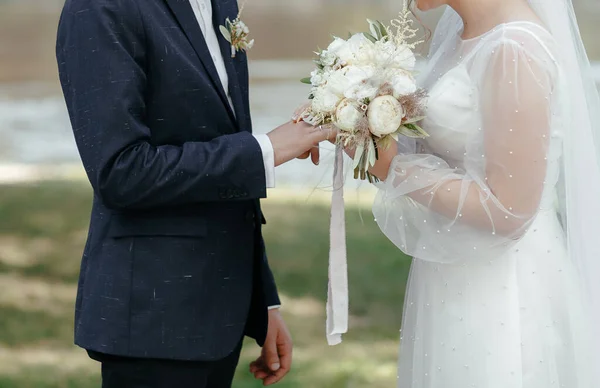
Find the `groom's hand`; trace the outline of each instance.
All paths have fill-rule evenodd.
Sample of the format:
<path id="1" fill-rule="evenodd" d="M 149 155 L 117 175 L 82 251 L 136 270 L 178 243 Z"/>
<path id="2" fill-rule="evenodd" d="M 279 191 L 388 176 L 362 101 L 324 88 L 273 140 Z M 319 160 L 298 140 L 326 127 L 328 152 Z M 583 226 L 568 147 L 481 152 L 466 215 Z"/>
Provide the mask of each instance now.
<path id="1" fill-rule="evenodd" d="M 268 330 L 266 340 L 262 349 L 261 356 L 256 360 L 250 364 L 250 371 L 258 379 L 263 380 L 263 385 L 266 386 L 274 384 L 278 382 L 290 371 L 292 360 L 292 342 L 290 334 L 282 318 L 278 309 L 269 310 L 269 315 Z"/>
<path id="2" fill-rule="evenodd" d="M 327 140 L 327 131 L 322 128 L 310 125 L 302 121 L 298 122 L 291 121 L 280 126 L 267 134 L 273 146 L 276 167 L 291 160 L 307 154 L 308 151 L 314 150 L 318 150 L 318 144 L 323 141 Z M 313 157 L 313 162 L 318 162 L 318 153 L 314 159 Z"/>

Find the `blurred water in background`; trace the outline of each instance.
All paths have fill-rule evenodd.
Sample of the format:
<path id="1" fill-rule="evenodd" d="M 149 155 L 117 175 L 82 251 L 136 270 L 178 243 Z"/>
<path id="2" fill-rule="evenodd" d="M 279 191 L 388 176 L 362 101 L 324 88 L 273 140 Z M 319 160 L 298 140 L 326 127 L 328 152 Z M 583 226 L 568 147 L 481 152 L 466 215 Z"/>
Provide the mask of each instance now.
<path id="1" fill-rule="evenodd" d="M 54 38 L 62 0 L 0 0 L 0 164 L 80 164 L 63 100 L 58 86 L 54 56 Z M 251 54 L 251 102 L 255 133 L 263 133 L 288 120 L 295 107 L 305 100 L 308 89 L 297 81 L 311 72 L 311 51 L 327 44 L 330 34 L 344 35 L 350 31 L 359 31 L 365 29 L 365 17 L 388 21 L 401 5 L 401 0 L 249 0 L 244 17 L 257 43 Z M 326 187 L 331 183 L 332 147 L 324 144 L 323 161 L 317 168 L 304 161 L 294 161 L 277 169 L 277 184 L 298 186 L 306 188 Z M 580 0 L 576 2 L 579 14 L 582 33 L 592 60 L 600 60 L 600 42 L 593 37 L 597 27 L 594 23 L 600 20 L 600 9 L 597 0 Z M 436 13 L 424 17 L 423 22 L 434 28 Z M 593 68 L 600 86 L 600 61 Z"/>

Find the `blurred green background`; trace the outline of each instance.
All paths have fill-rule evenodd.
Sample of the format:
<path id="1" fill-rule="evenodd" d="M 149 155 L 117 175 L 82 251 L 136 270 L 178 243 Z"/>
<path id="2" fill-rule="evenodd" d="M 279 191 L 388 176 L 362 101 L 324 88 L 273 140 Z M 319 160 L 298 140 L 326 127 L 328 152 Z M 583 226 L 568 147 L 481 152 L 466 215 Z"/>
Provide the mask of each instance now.
<path id="1" fill-rule="evenodd" d="M 75 287 L 89 218 L 91 191 L 82 173 L 57 81 L 54 48 L 56 25 L 63 0 L 0 0 L 0 388 L 90 388 L 99 386 L 98 365 L 72 344 Z M 264 206 L 269 223 L 264 231 L 270 259 L 283 299 L 283 312 L 295 340 L 295 359 L 293 371 L 279 387 L 343 388 L 392 387 L 395 383 L 397 348 L 405 285 L 410 263 L 378 230 L 369 211 L 374 191 L 368 187 L 348 187 L 347 229 L 351 307 L 350 331 L 341 346 L 327 347 L 324 334 L 327 273 L 330 170 L 325 162 L 318 169 L 296 161 L 277 170 L 277 189 L 271 190 Z M 265 132 L 288 118 L 294 107 L 303 101 L 307 90 L 296 81 L 310 71 L 311 50 L 328 43 L 329 35 L 364 30 L 366 17 L 387 21 L 399 8 L 401 0 L 248 0 L 245 18 L 257 43 L 251 54 L 252 109 L 256 132 Z M 600 42 L 597 38 L 600 7 L 598 0 L 577 0 L 576 5 L 583 35 L 591 59 L 600 61 Z M 261 386 L 247 372 L 247 363 L 258 355 L 259 349 L 249 342 L 244 350 L 234 387 L 248 388 Z M 433 29 L 438 12 L 423 16 L 424 23 Z"/>
<path id="2" fill-rule="evenodd" d="M 380 234 L 367 210 L 351 205 L 348 210 L 348 241 L 351 308 L 351 328 L 343 343 L 335 347 L 327 347 L 324 334 L 324 299 L 326 295 L 328 243 L 328 206 L 322 193 L 314 194 L 308 202 L 290 192 L 277 194 L 265 202 L 265 213 L 269 221 L 265 237 L 274 272 L 283 298 L 283 313 L 295 340 L 294 370 L 280 387 L 376 387 L 393 386 L 397 341 L 405 282 L 410 260 L 400 255 L 397 249 Z M 90 202 L 90 190 L 84 181 L 57 181 L 51 182 L 0 186 L 0 388 L 99 387 L 98 366 L 87 358 L 85 353 L 72 345 L 73 302 L 81 252 L 86 234 Z M 258 355 L 259 349 L 249 341 L 245 348 L 234 387 L 260 387 L 247 371 L 249 362 Z"/>

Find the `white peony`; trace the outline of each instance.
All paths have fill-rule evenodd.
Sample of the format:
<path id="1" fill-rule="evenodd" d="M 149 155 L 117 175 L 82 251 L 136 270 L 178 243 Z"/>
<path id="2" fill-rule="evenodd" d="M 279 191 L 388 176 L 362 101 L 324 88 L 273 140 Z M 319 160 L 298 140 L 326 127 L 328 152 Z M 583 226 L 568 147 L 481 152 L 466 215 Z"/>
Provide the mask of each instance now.
<path id="1" fill-rule="evenodd" d="M 411 75 L 405 72 L 401 71 L 395 71 L 391 77 L 389 82 L 393 89 L 393 96 L 396 98 L 414 93 L 418 89 L 415 81 Z"/>
<path id="2" fill-rule="evenodd" d="M 374 44 L 374 54 L 373 63 L 380 68 L 386 68 L 401 69 L 409 71 L 415 70 L 416 59 L 413 52 L 406 46 L 398 46 L 390 41 L 382 42 L 384 41 L 379 41 Z"/>
<path id="3" fill-rule="evenodd" d="M 333 42 L 329 46 L 327 50 L 328 52 L 334 54 L 342 62 L 346 64 L 350 64 L 354 59 L 354 55 L 350 48 L 349 44 L 346 40 L 339 38 L 335 38 Z"/>
<path id="4" fill-rule="evenodd" d="M 374 76 L 376 69 L 371 66 L 360 67 L 354 66 L 348 66 L 332 73 L 327 81 L 326 88 L 332 93 L 342 97 L 352 97 L 346 94 L 352 94 L 354 90 L 359 90 L 364 87 L 369 79 Z"/>
<path id="5" fill-rule="evenodd" d="M 348 68 L 344 68 L 333 72 L 329 78 L 325 87 L 329 92 L 341 97 L 343 97 L 345 92 L 351 85 L 350 79 L 345 74 Z"/>
<path id="6" fill-rule="evenodd" d="M 405 46 L 401 46 L 396 48 L 395 52 L 391 66 L 398 69 L 403 69 L 409 71 L 413 71 L 415 67 L 416 63 L 416 58 L 412 50 Z"/>
<path id="7" fill-rule="evenodd" d="M 363 101 L 366 99 L 372 100 L 377 94 L 379 90 L 378 86 L 368 83 L 366 84 L 361 84 L 353 86 L 346 91 L 345 96 L 347 98 L 359 101 Z"/>
<path id="8" fill-rule="evenodd" d="M 376 136 L 381 137 L 396 132 L 400 127 L 404 114 L 403 108 L 397 99 L 392 96 L 381 96 L 376 98 L 370 103 L 367 114 L 370 131 Z"/>
<path id="9" fill-rule="evenodd" d="M 361 33 L 353 35 L 350 39 L 346 40 L 339 38 L 335 38 L 326 51 L 336 56 L 340 61 L 346 65 L 360 65 L 371 64 L 374 48 L 374 44 Z"/>
<path id="10" fill-rule="evenodd" d="M 312 109 L 317 112 L 324 113 L 333 113 L 338 105 L 342 98 L 331 92 L 325 88 L 320 87 L 315 89 L 313 93 L 314 97 L 312 101 Z"/>
<path id="11" fill-rule="evenodd" d="M 353 35 L 348 41 L 348 44 L 351 52 L 353 53 L 353 57 L 352 62 L 348 63 L 359 66 L 370 65 L 374 65 L 373 60 L 375 53 L 375 44 L 372 42 L 361 33 Z"/>
<path id="12" fill-rule="evenodd" d="M 337 37 L 335 37 L 335 38 L 330 44 L 327 49 L 327 51 L 334 53 L 336 53 L 340 50 L 346 45 L 347 45 L 347 41 L 341 38 Z"/>
<path id="13" fill-rule="evenodd" d="M 396 47 L 394 43 L 390 41 L 382 42 L 384 41 L 379 41 L 375 43 L 374 52 L 374 64 L 381 68 L 385 68 L 391 65 L 396 50 Z"/>
<path id="14" fill-rule="evenodd" d="M 334 123 L 340 130 L 350 132 L 355 132 L 357 124 L 360 120 L 364 118 L 364 113 L 361 109 L 357 101 L 349 99 L 343 99 L 337 107 L 334 118 Z"/>

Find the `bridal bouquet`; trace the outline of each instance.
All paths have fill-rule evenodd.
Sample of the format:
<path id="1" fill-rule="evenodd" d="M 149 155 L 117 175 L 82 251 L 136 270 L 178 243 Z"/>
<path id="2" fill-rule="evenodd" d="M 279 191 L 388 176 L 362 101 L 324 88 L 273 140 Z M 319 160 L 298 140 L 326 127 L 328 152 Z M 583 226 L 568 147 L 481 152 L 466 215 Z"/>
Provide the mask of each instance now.
<path id="1" fill-rule="evenodd" d="M 369 20 L 370 32 L 351 35 L 347 40 L 336 37 L 326 50 L 317 52 L 316 67 L 309 78 L 302 80 L 312 86 L 310 95 L 311 103 L 301 114 L 301 119 L 314 126 L 335 125 L 338 129 L 334 169 L 330 227 L 329 278 L 327 304 L 326 337 L 330 345 L 339 344 L 348 328 L 348 292 L 347 259 L 343 189 L 343 148 L 351 148 L 355 150 L 353 167 L 355 179 L 367 179 L 371 182 L 378 180 L 367 171 L 378 160 L 378 151 L 389 146 L 400 136 L 423 138 L 429 136 L 417 123 L 424 118 L 425 92 L 417 87 L 413 76 L 416 60 L 413 49 L 423 41 L 412 41 L 416 36 L 417 30 L 412 28 L 411 16 L 406 1 L 398 17 L 387 27 L 380 22 Z"/>
<path id="2" fill-rule="evenodd" d="M 370 33 L 360 33 L 352 35 L 346 40 L 336 37 L 327 49 L 317 52 L 316 69 L 303 82 L 313 86 L 308 99 L 313 103 L 303 112 L 302 119 L 312 125 L 334 124 L 340 130 L 337 141 L 345 148 L 355 149 L 353 168 L 355 178 L 376 180 L 367 170 L 378 160 L 378 150 L 391 145 L 391 139 L 398 140 L 398 135 L 414 138 L 423 138 L 429 135 L 416 124 L 423 118 L 425 92 L 417 87 L 413 76 L 416 60 L 413 50 L 421 41 L 411 41 L 416 35 L 417 30 L 413 29 L 409 9 L 405 6 L 397 19 L 392 20 L 391 26 L 385 26 L 381 22 L 369 20 Z"/>

